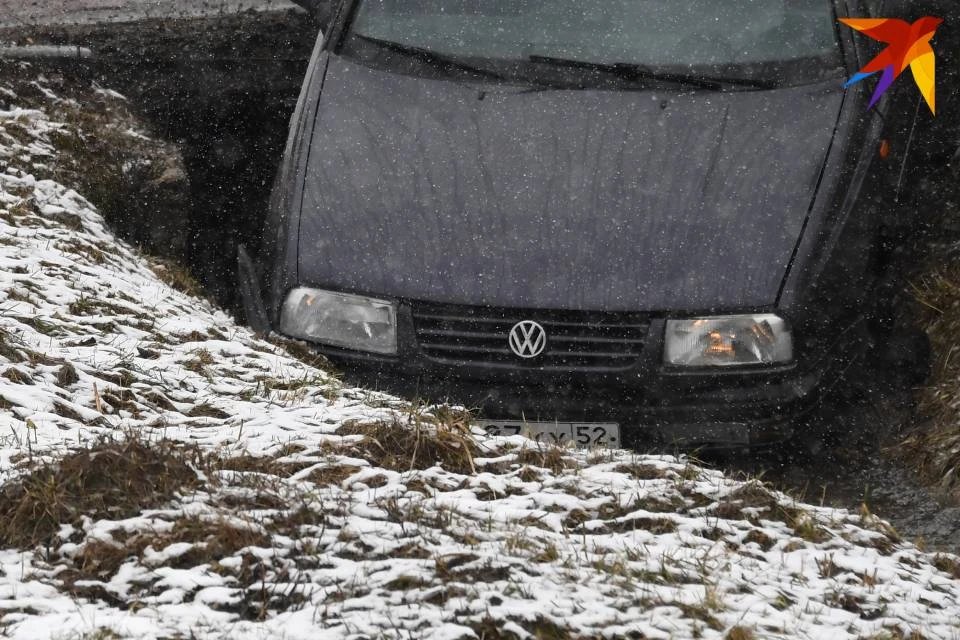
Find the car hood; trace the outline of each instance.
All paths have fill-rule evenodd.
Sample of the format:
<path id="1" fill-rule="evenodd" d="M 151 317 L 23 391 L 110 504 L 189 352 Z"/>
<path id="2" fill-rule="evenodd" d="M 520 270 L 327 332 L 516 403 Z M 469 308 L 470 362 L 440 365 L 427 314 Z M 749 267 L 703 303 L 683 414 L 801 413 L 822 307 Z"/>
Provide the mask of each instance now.
<path id="1" fill-rule="evenodd" d="M 388 297 L 488 306 L 608 310 L 714 310 L 773 306 L 810 207 L 842 103 L 839 85 L 731 92 L 544 90 L 471 84 L 388 73 L 331 56 L 307 159 L 299 234 L 298 278 L 301 283 Z"/>

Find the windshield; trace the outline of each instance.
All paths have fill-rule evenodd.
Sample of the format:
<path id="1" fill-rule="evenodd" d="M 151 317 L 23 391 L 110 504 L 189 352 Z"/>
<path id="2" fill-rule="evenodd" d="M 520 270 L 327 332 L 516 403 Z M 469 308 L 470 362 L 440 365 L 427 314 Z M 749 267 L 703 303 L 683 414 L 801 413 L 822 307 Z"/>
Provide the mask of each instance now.
<path id="1" fill-rule="evenodd" d="M 394 43 L 452 58 L 522 63 L 537 62 L 576 61 L 610 65 L 641 65 L 645 68 L 685 73 L 722 71 L 725 76 L 777 79 L 786 84 L 823 79 L 826 70 L 835 71 L 841 64 L 831 0 L 360 0 L 350 30 L 352 41 Z"/>

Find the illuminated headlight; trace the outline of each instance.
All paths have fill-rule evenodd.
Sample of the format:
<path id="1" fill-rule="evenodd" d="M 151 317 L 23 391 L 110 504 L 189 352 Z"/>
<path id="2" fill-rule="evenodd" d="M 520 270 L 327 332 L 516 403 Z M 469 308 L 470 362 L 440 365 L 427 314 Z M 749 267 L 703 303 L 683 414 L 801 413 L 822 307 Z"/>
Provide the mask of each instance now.
<path id="1" fill-rule="evenodd" d="M 664 362 L 671 365 L 697 367 L 756 365 L 789 363 L 793 356 L 792 334 L 785 321 L 778 316 L 771 314 L 756 314 L 709 317 L 667 321 L 664 356 Z"/>
<path id="2" fill-rule="evenodd" d="M 345 348 L 383 354 L 395 354 L 397 350 L 396 329 L 396 308 L 393 303 L 365 297 L 306 288 L 296 288 L 289 293 L 281 310 L 280 329 L 282 333 L 294 337 Z"/>

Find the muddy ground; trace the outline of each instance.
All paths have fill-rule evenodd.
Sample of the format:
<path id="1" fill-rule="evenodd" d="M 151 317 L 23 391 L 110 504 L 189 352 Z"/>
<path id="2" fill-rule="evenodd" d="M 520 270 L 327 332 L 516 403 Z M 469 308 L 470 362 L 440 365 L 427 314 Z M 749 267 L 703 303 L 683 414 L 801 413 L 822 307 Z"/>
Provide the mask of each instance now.
<path id="1" fill-rule="evenodd" d="M 187 263 L 214 298 L 227 308 L 235 306 L 233 254 L 237 242 L 253 243 L 257 237 L 268 192 L 317 27 L 296 11 L 249 12 L 201 18 L 154 19 L 131 23 L 64 27 L 22 26 L 0 32 L 0 40 L 89 46 L 96 54 L 91 62 L 61 65 L 57 72 L 78 74 L 127 94 L 158 135 L 179 145 L 191 183 L 183 254 L 172 256 Z M 821 451 L 812 454 L 797 446 L 771 451 L 706 456 L 706 461 L 734 473 L 758 476 L 804 500 L 859 510 L 862 504 L 893 523 L 906 539 L 923 541 L 929 548 L 960 552 L 960 509 L 945 502 L 896 457 L 893 444 L 920 420 L 909 395 L 868 389 L 839 408 L 827 410 L 842 436 Z M 153 246 L 146 249 L 163 254 L 169 247 Z"/>
<path id="2" fill-rule="evenodd" d="M 295 6 L 288 0 L 70 0 L 66 2 L 58 0 L 0 0 L 0 28 L 19 28 L 41 24 L 95 24 L 107 22 L 117 23 L 160 18 L 205 17 L 232 14 L 251 9 L 259 11 L 286 10 Z"/>
<path id="3" fill-rule="evenodd" d="M 802 450 L 802 446 L 792 444 L 765 452 L 744 452 L 708 457 L 709 462 L 729 472 L 761 477 L 776 487 L 809 503 L 840 507 L 858 511 L 864 507 L 890 521 L 903 538 L 931 549 L 960 553 L 960 508 L 942 492 L 924 482 L 898 449 L 899 440 L 922 420 L 913 401 L 913 394 L 901 394 L 899 399 L 887 398 L 866 399 L 840 406 L 833 419 L 839 434 L 831 445 L 814 454 Z"/>
<path id="4" fill-rule="evenodd" d="M 201 18 L 167 18 L 142 20 L 138 22 L 64 26 L 43 25 L 0 30 L 0 41 L 82 46 L 93 50 L 92 59 L 52 61 L 34 65 L 51 73 L 76 74 L 125 94 L 157 136 L 179 145 L 189 177 L 192 194 L 185 241 L 170 243 L 187 248 L 183 254 L 167 256 L 185 261 L 205 287 L 226 309 L 235 307 L 235 248 L 238 242 L 253 243 L 260 232 L 262 214 L 306 66 L 318 29 L 300 10 L 264 11 L 259 10 Z M 120 221 L 121 231 L 143 224 L 141 220 Z M 149 251 L 168 255 L 168 246 L 146 246 Z"/>

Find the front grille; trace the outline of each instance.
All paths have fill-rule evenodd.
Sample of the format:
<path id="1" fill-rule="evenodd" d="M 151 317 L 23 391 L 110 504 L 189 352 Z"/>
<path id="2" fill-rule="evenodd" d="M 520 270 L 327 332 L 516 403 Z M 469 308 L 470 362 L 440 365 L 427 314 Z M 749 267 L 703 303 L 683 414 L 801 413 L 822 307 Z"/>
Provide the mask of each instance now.
<path id="1" fill-rule="evenodd" d="M 450 364 L 467 364 L 548 370 L 586 370 L 617 371 L 633 367 L 640 358 L 649 326 L 647 314 L 594 312 L 546 311 L 456 306 L 415 303 L 413 307 L 414 324 L 420 349 L 428 358 Z M 509 333 L 516 323 L 529 319 L 540 324 L 547 332 L 547 345 L 542 355 L 525 360 L 514 354 L 509 345 Z"/>

